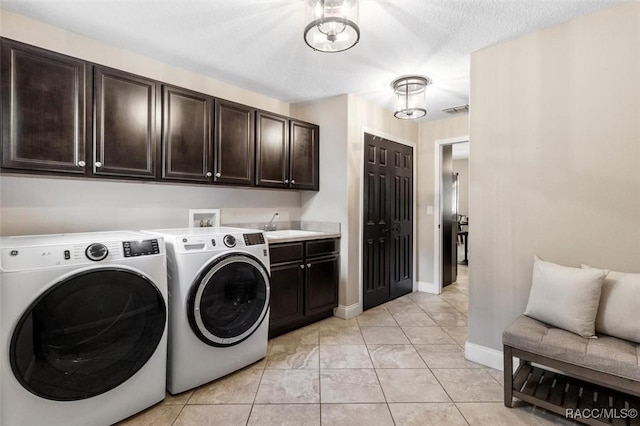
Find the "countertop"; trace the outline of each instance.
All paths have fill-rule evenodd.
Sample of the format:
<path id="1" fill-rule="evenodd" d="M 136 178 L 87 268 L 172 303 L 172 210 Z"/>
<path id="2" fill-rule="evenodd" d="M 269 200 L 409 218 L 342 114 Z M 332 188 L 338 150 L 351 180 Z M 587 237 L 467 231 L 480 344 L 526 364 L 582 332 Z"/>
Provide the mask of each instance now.
<path id="1" fill-rule="evenodd" d="M 341 232 L 326 232 L 318 231 L 296 230 L 279 230 L 275 231 L 264 232 L 269 244 L 274 244 L 294 242 L 333 238 L 341 238 Z"/>

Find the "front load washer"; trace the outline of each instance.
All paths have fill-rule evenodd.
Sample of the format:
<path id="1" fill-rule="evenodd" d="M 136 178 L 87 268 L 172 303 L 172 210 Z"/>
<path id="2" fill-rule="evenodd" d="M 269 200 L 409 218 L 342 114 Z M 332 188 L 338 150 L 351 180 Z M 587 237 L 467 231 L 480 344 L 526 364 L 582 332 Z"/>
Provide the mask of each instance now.
<path id="1" fill-rule="evenodd" d="M 0 426 L 30 425 L 108 425 L 130 416 L 160 401 L 165 397 L 166 367 L 167 303 L 166 256 L 162 238 L 136 232 L 115 232 L 11 237 L 0 237 L 0 341 L 2 345 L 0 360 Z"/>
<path id="2" fill-rule="evenodd" d="M 169 297 L 169 324 L 167 390 L 173 394 L 183 392 L 238 370 L 265 357 L 267 351 L 270 295 L 268 246 L 262 231 L 220 227 L 145 231 L 164 238 L 167 249 Z"/>

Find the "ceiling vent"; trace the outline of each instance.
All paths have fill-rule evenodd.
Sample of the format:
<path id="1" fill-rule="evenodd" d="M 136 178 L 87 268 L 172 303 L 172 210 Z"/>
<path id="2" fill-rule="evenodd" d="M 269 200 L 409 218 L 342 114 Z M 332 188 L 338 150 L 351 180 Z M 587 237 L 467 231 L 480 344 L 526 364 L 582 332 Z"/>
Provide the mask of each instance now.
<path id="1" fill-rule="evenodd" d="M 465 105 L 461 105 L 448 108 L 442 109 L 442 111 L 448 114 L 455 114 L 468 113 L 469 111 L 469 104 L 463 104 Z"/>

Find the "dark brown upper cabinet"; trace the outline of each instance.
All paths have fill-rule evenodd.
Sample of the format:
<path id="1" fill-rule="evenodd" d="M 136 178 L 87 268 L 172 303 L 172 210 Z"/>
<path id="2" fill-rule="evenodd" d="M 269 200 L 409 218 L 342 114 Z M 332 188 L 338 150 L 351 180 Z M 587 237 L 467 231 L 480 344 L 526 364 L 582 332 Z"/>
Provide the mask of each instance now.
<path id="1" fill-rule="evenodd" d="M 84 62 L 73 58 L 15 42 L 2 39 L 1 45 L 2 141 L 2 168 L 59 172 L 85 174 L 85 140 L 86 104 L 85 79 L 86 66 Z"/>
<path id="2" fill-rule="evenodd" d="M 212 181 L 213 167 L 212 154 L 213 150 L 212 125 L 214 101 L 213 97 L 172 86 L 164 85 L 162 92 L 162 179 L 207 182 Z"/>
<path id="3" fill-rule="evenodd" d="M 215 130 L 214 135 L 215 159 L 214 182 L 227 184 L 252 185 L 254 181 L 255 135 L 254 118 L 256 109 L 224 100 L 216 99 L 215 104 Z"/>
<path id="4" fill-rule="evenodd" d="M 300 189 L 319 190 L 319 126 L 308 123 L 291 120 L 290 125 L 290 184 L 291 188 Z"/>
<path id="5" fill-rule="evenodd" d="M 94 99 L 93 174 L 98 175 L 144 178 L 155 178 L 155 155 L 157 142 L 156 121 L 156 112 L 157 82 L 139 76 L 108 68 L 97 66 L 94 69 Z"/>
<path id="6" fill-rule="evenodd" d="M 256 113 L 256 184 L 259 186 L 268 187 L 285 188 L 289 187 L 289 122 L 288 118 L 260 111 Z"/>
<path id="7" fill-rule="evenodd" d="M 0 37 L 0 166 L 2 171 L 41 174 L 62 173 L 94 178 L 118 178 L 250 186 L 319 190 L 319 127 L 314 125 L 174 86 L 140 76 L 53 52 Z"/>

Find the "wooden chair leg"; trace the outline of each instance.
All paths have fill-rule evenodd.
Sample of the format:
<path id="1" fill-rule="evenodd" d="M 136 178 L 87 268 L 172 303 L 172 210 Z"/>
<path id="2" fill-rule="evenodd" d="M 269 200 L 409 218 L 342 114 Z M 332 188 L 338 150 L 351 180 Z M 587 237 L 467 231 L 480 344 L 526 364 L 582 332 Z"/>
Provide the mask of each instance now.
<path id="1" fill-rule="evenodd" d="M 512 407 L 513 393 L 513 365 L 512 348 L 509 346 L 503 345 L 504 379 L 504 405 L 509 408 Z"/>

